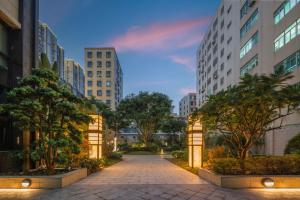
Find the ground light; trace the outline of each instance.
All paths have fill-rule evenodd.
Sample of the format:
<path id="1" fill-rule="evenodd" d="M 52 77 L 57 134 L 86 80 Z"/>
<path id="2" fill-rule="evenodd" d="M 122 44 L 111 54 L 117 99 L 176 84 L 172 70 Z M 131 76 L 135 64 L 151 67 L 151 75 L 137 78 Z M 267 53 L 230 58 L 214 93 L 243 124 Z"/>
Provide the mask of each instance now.
<path id="1" fill-rule="evenodd" d="M 29 179 L 24 179 L 21 183 L 22 187 L 24 188 L 28 188 L 31 184 L 31 180 Z"/>
<path id="2" fill-rule="evenodd" d="M 273 188 L 275 184 L 274 180 L 270 178 L 266 178 L 262 179 L 262 184 L 267 188 Z"/>

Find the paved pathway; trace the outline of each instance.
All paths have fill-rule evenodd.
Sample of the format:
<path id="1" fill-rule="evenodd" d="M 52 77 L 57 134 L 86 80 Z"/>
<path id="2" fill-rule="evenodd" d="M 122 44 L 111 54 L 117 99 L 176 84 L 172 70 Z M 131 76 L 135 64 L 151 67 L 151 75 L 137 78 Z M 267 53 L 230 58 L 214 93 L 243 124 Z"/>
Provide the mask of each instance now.
<path id="1" fill-rule="evenodd" d="M 125 156 L 123 161 L 90 176 L 72 185 L 62 189 L 52 190 L 0 190 L 0 199 L 28 199 L 51 200 L 84 200 L 105 199 L 128 200 L 144 200 L 149 199 L 160 200 L 182 200 L 186 199 L 193 200 L 246 200 L 269 199 L 276 199 L 280 200 L 287 199 L 300 199 L 300 190 L 237 190 L 223 189 L 210 184 L 195 175 L 176 166 L 159 156 Z"/>

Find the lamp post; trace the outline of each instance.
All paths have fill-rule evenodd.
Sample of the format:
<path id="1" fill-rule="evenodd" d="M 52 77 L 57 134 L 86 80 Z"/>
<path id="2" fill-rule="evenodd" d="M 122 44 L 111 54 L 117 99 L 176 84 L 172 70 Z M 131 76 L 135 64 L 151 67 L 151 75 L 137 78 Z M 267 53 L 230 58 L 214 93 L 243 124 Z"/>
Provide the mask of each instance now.
<path id="1" fill-rule="evenodd" d="M 195 167 L 199 167 L 200 169 L 203 165 L 203 132 L 201 118 L 199 117 L 195 119 L 196 118 L 192 118 L 192 116 L 189 116 L 188 122 L 188 130 L 187 134 L 188 138 L 188 153 L 189 157 L 188 162 L 189 160 L 189 166 L 194 168 Z"/>
<path id="2" fill-rule="evenodd" d="M 100 159 L 102 156 L 102 147 L 103 139 L 102 135 L 103 129 L 103 119 L 101 115 L 97 114 L 93 114 L 89 116 L 93 119 L 91 123 L 89 123 L 88 130 L 89 151 L 89 158 L 93 158 Z"/>

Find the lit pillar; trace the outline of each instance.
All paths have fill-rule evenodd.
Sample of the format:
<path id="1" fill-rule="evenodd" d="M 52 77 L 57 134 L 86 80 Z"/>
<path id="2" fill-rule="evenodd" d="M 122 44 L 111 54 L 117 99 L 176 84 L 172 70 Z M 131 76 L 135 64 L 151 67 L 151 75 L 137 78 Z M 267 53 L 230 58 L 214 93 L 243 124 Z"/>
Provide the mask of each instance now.
<path id="1" fill-rule="evenodd" d="M 102 121 L 102 116 L 98 114 L 90 115 L 90 117 L 93 119 L 91 123 L 89 123 L 88 131 L 89 149 L 89 158 L 100 159 L 102 156 L 102 141 L 103 143 L 102 132 L 103 128 L 102 124 L 103 120 Z"/>
<path id="2" fill-rule="evenodd" d="M 190 117 L 189 115 L 188 132 L 187 134 L 188 138 L 188 156 L 189 166 L 192 167 L 197 167 L 201 168 L 203 163 L 202 164 L 203 156 L 203 136 L 202 123 L 200 117 L 196 119 L 192 119 L 191 115 Z"/>

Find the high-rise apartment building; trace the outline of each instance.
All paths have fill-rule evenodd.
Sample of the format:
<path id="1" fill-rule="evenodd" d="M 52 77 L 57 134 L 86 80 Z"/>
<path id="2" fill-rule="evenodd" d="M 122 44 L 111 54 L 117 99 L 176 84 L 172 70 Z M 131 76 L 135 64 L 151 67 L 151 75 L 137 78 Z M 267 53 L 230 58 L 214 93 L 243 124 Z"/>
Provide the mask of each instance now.
<path id="1" fill-rule="evenodd" d="M 79 63 L 78 63 L 72 59 L 66 59 L 64 65 L 64 81 L 68 84 L 69 84 L 73 93 L 78 96 L 84 96 L 84 91 L 85 93 L 84 87 L 85 79 L 84 72 Z"/>
<path id="2" fill-rule="evenodd" d="M 61 79 L 65 76 L 63 75 L 64 69 L 64 51 L 63 47 L 59 46 L 57 41 L 57 37 L 50 27 L 45 23 L 39 22 L 39 27 L 38 36 L 39 34 L 38 41 L 38 54 L 39 56 L 43 53 L 47 55 L 49 61 L 52 66 L 53 66 L 55 62 L 58 68 L 59 76 Z"/>
<path id="3" fill-rule="evenodd" d="M 106 48 L 85 48 L 85 93 L 86 97 L 94 96 L 98 100 L 103 102 L 110 106 L 112 110 L 115 110 L 121 100 L 123 96 L 123 74 L 121 66 L 119 62 L 115 48 L 108 47 Z"/>
<path id="4" fill-rule="evenodd" d="M 31 74 L 32 68 L 37 67 L 37 47 L 38 15 L 38 0 L 1 0 L 0 3 L 0 103 L 7 101 L 5 96 L 6 92 L 17 85 L 17 79 L 24 76 Z M 13 126 L 13 122 L 5 115 L 0 116 L 0 171 L 11 170 L 16 167 L 18 168 L 22 167 L 21 165 L 15 166 L 10 160 L 10 155 L 9 151 L 22 149 L 23 144 L 27 144 L 34 139 L 34 133 L 25 134 L 17 128 Z"/>
<path id="5" fill-rule="evenodd" d="M 200 106 L 205 102 L 206 97 L 212 94 L 215 94 L 221 90 L 226 89 L 232 85 L 237 83 L 239 76 L 239 48 L 236 48 L 240 45 L 239 38 L 239 22 L 240 24 L 239 15 L 239 1 L 224 0 L 219 8 L 208 29 L 197 52 L 197 68 L 196 72 L 197 80 L 196 88 L 197 98 L 197 105 Z"/>
<path id="6" fill-rule="evenodd" d="M 179 117 L 181 117 L 187 119 L 188 115 L 192 113 L 196 108 L 196 93 L 189 93 L 181 99 L 179 103 Z"/>
<path id="7" fill-rule="evenodd" d="M 278 67 L 283 66 L 286 72 L 290 72 L 294 75 L 293 79 L 289 80 L 289 84 L 296 84 L 300 82 L 300 0 L 277 0 L 263 1 L 249 0 L 235 1 L 223 0 L 219 8 L 214 20 L 217 18 L 222 20 L 222 9 L 224 8 L 223 13 L 230 15 L 229 9 L 236 21 L 225 23 L 226 29 L 224 29 L 225 41 L 232 41 L 233 46 L 226 44 L 224 52 L 229 51 L 233 52 L 230 57 L 234 60 L 230 65 L 226 65 L 226 62 L 219 63 L 218 72 L 225 68 L 225 74 L 217 77 L 216 82 L 223 83 L 224 87 L 217 87 L 216 93 L 221 89 L 227 89 L 230 85 L 237 84 L 242 76 L 246 73 L 255 74 L 269 74 L 274 72 Z M 211 82 L 209 75 L 210 67 L 208 60 L 210 60 L 211 51 L 208 47 L 213 43 L 208 37 L 215 22 L 213 21 L 197 52 L 197 61 L 198 65 L 197 72 L 197 102 L 200 107 L 205 102 L 205 96 L 213 93 L 205 90 L 211 89 L 207 83 Z M 283 120 L 286 125 L 283 129 L 268 133 L 265 138 L 265 153 L 268 154 L 278 155 L 283 154 L 285 146 L 289 140 L 299 132 L 300 128 L 300 115 L 296 113 Z M 216 45 L 219 46 L 222 40 L 220 33 Z M 231 27 L 237 33 L 229 33 Z M 229 16 L 225 15 L 225 21 L 231 19 Z M 219 48 L 221 56 L 223 50 Z M 230 25 L 228 30 L 228 23 Z"/>

